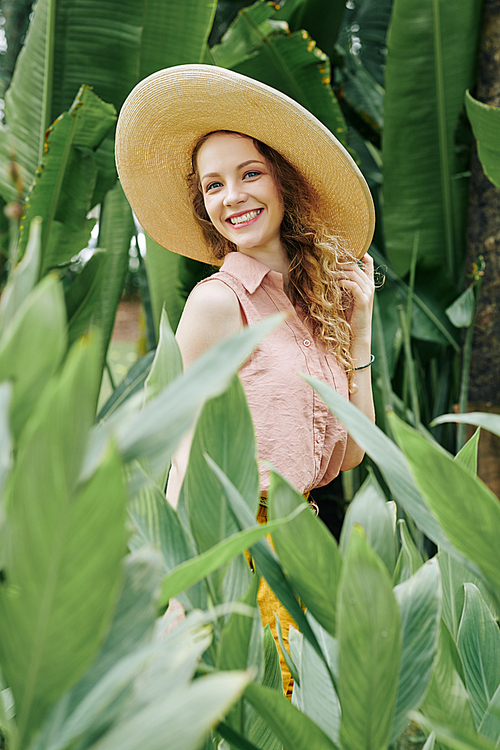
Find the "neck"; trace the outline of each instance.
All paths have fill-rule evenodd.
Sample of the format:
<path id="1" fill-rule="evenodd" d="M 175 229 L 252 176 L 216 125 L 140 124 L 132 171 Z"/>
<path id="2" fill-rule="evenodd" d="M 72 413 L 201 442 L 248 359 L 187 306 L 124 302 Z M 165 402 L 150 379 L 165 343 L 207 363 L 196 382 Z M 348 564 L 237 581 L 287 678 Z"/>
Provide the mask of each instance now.
<path id="1" fill-rule="evenodd" d="M 273 248 L 267 248 L 243 249 L 238 251 L 251 257 L 258 261 L 272 270 L 282 274 L 284 287 L 286 287 L 288 283 L 288 276 L 289 262 L 287 258 L 285 250 L 280 242 L 279 247 Z"/>

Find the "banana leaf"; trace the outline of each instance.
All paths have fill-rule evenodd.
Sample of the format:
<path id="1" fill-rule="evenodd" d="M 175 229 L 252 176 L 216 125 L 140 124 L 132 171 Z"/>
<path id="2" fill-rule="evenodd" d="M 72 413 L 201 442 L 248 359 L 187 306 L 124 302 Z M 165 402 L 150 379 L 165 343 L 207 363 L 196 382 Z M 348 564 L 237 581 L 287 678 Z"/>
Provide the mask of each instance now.
<path id="1" fill-rule="evenodd" d="M 343 19 L 345 10 L 345 0 L 287 0 L 276 15 L 276 20 L 283 20 L 287 22 L 292 32 L 305 29 L 316 42 L 322 51 L 331 57 Z"/>
<path id="2" fill-rule="evenodd" d="M 468 167 L 465 149 L 456 149 L 454 137 L 465 91 L 473 80 L 481 5 L 480 0 L 459 0 L 452 4 L 442 0 L 395 0 L 387 42 L 387 55 L 383 150 L 384 190 L 384 223 L 388 256 L 397 272 L 403 276 L 409 271 L 415 233 L 419 233 L 418 257 L 429 267 L 444 266 L 451 280 L 456 280 L 464 252 L 464 233 L 466 186 L 463 173 Z"/>
<path id="3" fill-rule="evenodd" d="M 1 646 L 0 657 L 2 670 L 15 697 L 20 746 L 26 746 L 28 737 L 39 725 L 48 708 L 80 677 L 93 659 L 107 631 L 119 591 L 125 536 L 126 487 L 120 458 L 115 448 L 108 448 L 91 478 L 83 485 L 77 481 L 94 414 L 99 382 L 97 342 L 86 342 L 73 349 L 60 375 L 52 380 L 43 393 L 20 439 L 15 470 L 9 486 L 9 500 L 4 533 L 9 542 L 4 548 L 4 562 L 8 585 L 2 589 L 0 598 Z"/>
<path id="4" fill-rule="evenodd" d="M 22 256 L 26 247 L 31 220 L 38 215 L 42 217 L 41 261 L 40 278 L 52 268 L 68 261 L 87 245 L 95 220 L 86 218 L 91 206 L 92 197 L 98 169 L 93 153 L 115 121 L 116 117 L 114 107 L 101 101 L 88 87 L 82 87 L 69 112 L 63 114 L 48 133 L 46 150 L 40 171 L 31 192 L 21 227 L 18 252 Z"/>
<path id="5" fill-rule="evenodd" d="M 477 142 L 478 155 L 486 175 L 496 187 L 500 187 L 500 108 L 487 105 L 473 98 L 467 90 L 465 98 L 465 103 L 467 114 L 472 126 L 473 132 Z"/>
<path id="6" fill-rule="evenodd" d="M 306 31 L 300 31 L 290 34 L 281 28 L 271 15 L 272 5 L 260 0 L 249 8 L 242 10 L 220 44 L 210 50 L 213 61 L 217 64 L 249 76 L 281 91 L 297 101 L 314 114 L 341 142 L 345 143 L 346 129 L 344 118 L 330 85 L 330 64 L 326 55 L 317 48 L 314 41 Z"/>

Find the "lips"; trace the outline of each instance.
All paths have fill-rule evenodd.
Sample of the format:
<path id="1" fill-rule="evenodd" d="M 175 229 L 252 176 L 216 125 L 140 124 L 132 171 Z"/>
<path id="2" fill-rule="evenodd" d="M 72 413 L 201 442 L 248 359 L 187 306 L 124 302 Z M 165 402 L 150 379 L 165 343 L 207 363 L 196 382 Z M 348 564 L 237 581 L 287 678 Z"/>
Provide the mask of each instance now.
<path id="1" fill-rule="evenodd" d="M 249 223 L 255 220 L 260 215 L 263 210 L 262 208 L 252 210 L 233 215 L 224 221 L 232 226 L 238 226 Z"/>

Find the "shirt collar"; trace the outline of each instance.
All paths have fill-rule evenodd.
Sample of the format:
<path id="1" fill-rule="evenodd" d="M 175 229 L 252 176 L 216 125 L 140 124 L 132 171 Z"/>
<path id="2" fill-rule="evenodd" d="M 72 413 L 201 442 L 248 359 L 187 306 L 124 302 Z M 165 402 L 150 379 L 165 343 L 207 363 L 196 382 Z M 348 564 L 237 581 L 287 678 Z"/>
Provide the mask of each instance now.
<path id="1" fill-rule="evenodd" d="M 254 293 L 266 277 L 268 282 L 272 285 L 283 291 L 283 279 L 282 274 L 271 270 L 270 268 L 253 258 L 243 253 L 237 251 L 228 253 L 225 257 L 221 269 L 236 277 L 241 282 L 249 294 Z"/>

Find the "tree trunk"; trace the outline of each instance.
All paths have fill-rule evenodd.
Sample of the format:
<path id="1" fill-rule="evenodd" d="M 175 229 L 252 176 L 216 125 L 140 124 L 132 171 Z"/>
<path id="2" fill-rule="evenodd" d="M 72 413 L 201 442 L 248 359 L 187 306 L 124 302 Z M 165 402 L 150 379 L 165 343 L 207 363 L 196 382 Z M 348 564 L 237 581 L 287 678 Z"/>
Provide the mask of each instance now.
<path id="1" fill-rule="evenodd" d="M 485 271 L 475 324 L 472 350 L 469 398 L 475 410 L 500 412 L 500 189 L 494 187 L 485 176 L 474 148 L 471 167 L 468 233 L 467 267 L 469 271 L 480 254 L 485 259 Z M 478 62 L 478 73 L 474 94 L 477 99 L 492 106 L 500 107 L 500 0 L 484 0 L 482 30 Z M 500 438 L 487 435 L 480 440 L 478 475 L 500 496 Z"/>

